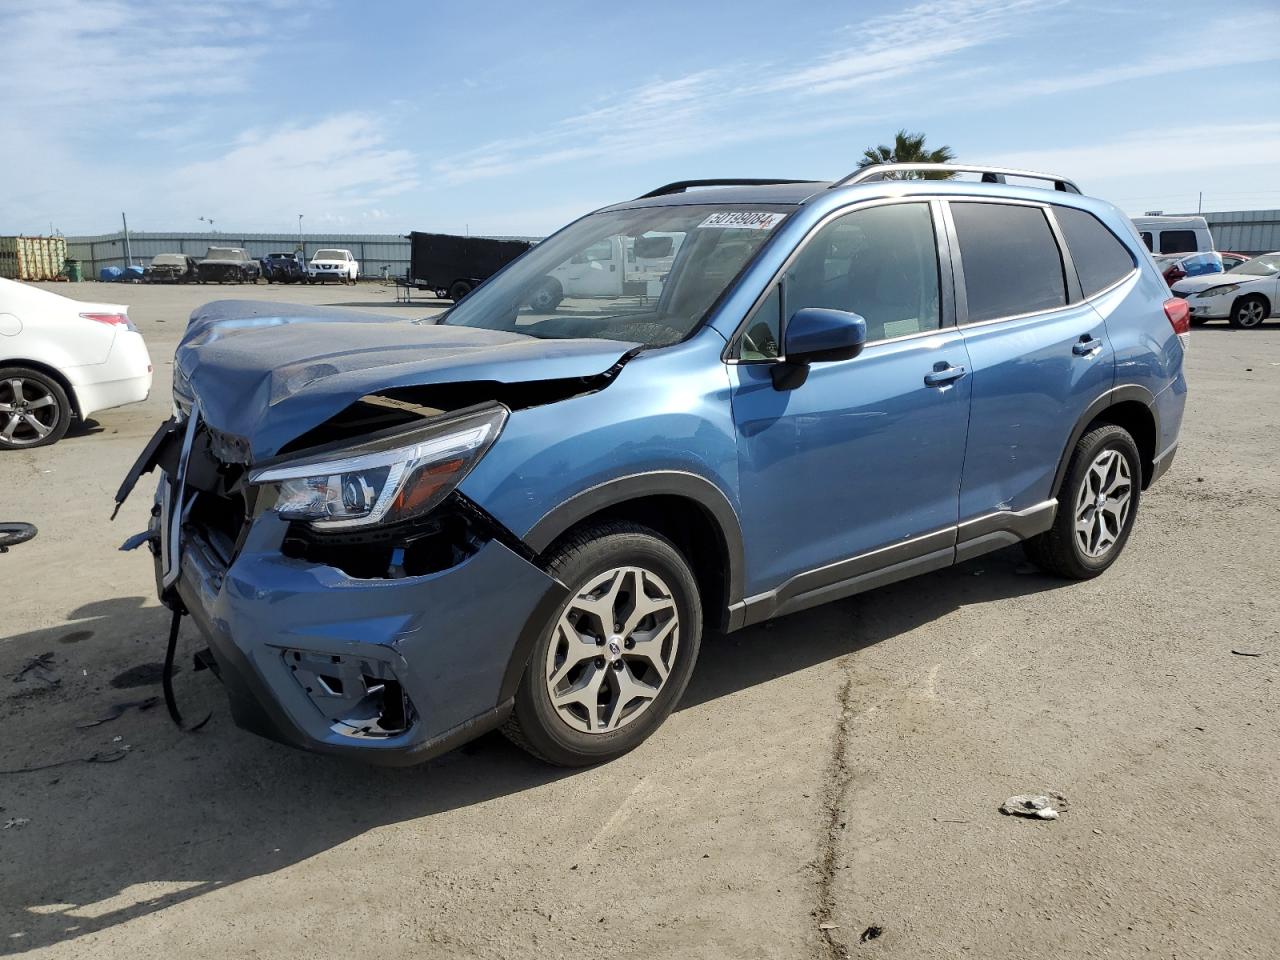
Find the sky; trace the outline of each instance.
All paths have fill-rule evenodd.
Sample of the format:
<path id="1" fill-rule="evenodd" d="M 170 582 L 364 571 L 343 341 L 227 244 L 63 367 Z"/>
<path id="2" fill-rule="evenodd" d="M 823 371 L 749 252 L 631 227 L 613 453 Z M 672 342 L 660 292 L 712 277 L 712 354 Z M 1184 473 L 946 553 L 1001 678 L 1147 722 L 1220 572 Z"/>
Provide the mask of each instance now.
<path id="1" fill-rule="evenodd" d="M 857 168 L 862 152 L 905 128 L 953 150 L 957 160 L 1021 167 L 1061 174 L 1132 214 L 1280 208 L 1280 0 L 1247 0 L 1220 7 L 1189 2 L 1088 3 L 1059 0 L 924 0 L 920 2 L 557 2 L 346 2 L 265 0 L 201 4 L 85 0 L 0 0 L 0 63 L 5 64 L 0 129 L 6 159 L 0 201 L 0 233 L 111 233 L 127 211 L 132 231 L 201 231 L 271 232 L 318 232 L 399 233 L 415 230 L 539 236 L 596 207 L 634 197 L 670 180 L 706 177 L 838 178 Z"/>

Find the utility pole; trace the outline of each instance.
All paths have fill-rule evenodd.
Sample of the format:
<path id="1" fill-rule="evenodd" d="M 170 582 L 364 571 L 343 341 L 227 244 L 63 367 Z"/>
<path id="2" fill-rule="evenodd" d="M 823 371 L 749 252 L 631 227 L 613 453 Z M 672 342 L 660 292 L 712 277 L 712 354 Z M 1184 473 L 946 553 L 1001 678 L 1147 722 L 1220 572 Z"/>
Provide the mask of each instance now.
<path id="1" fill-rule="evenodd" d="M 125 257 L 127 267 L 132 267 L 132 262 L 130 240 L 126 217 L 124 212 L 122 212 L 123 237 Z"/>
<path id="2" fill-rule="evenodd" d="M 1203 193 L 1202 191 L 1198 193 L 1197 215 L 1201 214 L 1202 210 Z"/>
<path id="3" fill-rule="evenodd" d="M 299 238 L 298 249 L 299 254 L 305 259 L 305 249 L 303 239 L 302 226 L 303 214 L 299 213 L 298 216 L 298 234 Z"/>

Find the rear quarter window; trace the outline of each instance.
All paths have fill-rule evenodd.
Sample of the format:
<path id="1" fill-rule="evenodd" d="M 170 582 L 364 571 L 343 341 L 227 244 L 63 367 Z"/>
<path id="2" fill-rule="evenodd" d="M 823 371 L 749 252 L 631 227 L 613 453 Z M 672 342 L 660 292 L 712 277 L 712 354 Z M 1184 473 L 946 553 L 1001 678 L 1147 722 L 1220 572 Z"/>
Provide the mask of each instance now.
<path id="1" fill-rule="evenodd" d="M 1108 228 L 1089 212 L 1073 208 L 1059 206 L 1053 209 L 1076 270 L 1084 296 L 1088 297 L 1111 285 L 1132 271 L 1136 265 L 1132 253 Z"/>
<path id="2" fill-rule="evenodd" d="M 1061 255 L 1043 210 L 1038 206 L 969 202 L 952 202 L 951 210 L 958 237 L 970 323 L 1036 312 L 1066 305 L 1067 301 L 1065 279 Z"/>

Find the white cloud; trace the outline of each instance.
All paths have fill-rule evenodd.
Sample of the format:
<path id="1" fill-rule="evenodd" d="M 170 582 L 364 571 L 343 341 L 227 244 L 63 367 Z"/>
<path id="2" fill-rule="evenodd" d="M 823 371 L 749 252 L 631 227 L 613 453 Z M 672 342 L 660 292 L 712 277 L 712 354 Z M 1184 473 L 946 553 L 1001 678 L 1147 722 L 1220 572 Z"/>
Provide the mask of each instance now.
<path id="1" fill-rule="evenodd" d="M 455 185 L 565 163 L 603 157 L 614 163 L 649 162 L 662 157 L 696 153 L 713 143 L 718 147 L 782 136 L 796 136 L 886 117 L 888 102 L 948 72 L 960 72 L 953 60 L 957 53 L 994 42 L 1024 26 L 1026 18 L 1056 4 L 1057 0 L 925 0 L 901 12 L 867 19 L 846 34 L 852 39 L 799 66 L 765 62 L 733 63 L 646 84 L 606 105 L 566 117 L 533 135 L 495 140 L 436 162 L 433 172 L 447 184 Z M 857 100 L 830 96 L 858 90 Z"/>
<path id="2" fill-rule="evenodd" d="M 417 186 L 416 161 L 409 151 L 389 146 L 386 129 L 376 117 L 360 113 L 344 113 L 307 125 L 291 125 L 271 130 L 244 131 L 227 151 L 216 157 L 179 166 L 162 185 L 168 208 L 186 207 L 193 218 L 198 211 L 213 212 L 221 224 L 290 223 L 302 212 L 310 222 L 346 223 L 358 219 L 386 218 L 387 214 L 376 203 Z"/>

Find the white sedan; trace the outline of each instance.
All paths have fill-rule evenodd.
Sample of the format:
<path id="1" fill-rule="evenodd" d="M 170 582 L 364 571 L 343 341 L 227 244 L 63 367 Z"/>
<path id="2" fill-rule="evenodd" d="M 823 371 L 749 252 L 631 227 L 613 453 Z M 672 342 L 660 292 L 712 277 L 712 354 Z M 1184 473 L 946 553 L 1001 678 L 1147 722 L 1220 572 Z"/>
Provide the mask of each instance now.
<path id="1" fill-rule="evenodd" d="M 1187 300 L 1190 307 L 1192 324 L 1199 324 L 1212 319 L 1228 319 L 1231 325 L 1238 328 L 1255 328 L 1269 317 L 1280 315 L 1280 251 L 1256 257 L 1224 273 L 1186 277 L 1174 283 L 1171 288 L 1174 294 Z"/>
<path id="2" fill-rule="evenodd" d="M 355 284 L 359 273 L 359 265 L 349 250 L 341 249 L 321 249 L 314 254 L 308 265 L 308 279 L 310 283 L 323 282 L 330 280 Z"/>
<path id="3" fill-rule="evenodd" d="M 76 301 L 24 283 L 0 278 L 0 450 L 48 445 L 62 438 L 74 417 L 82 419 L 97 411 L 147 399 L 152 381 L 152 366 L 144 340 L 127 316 L 127 306 Z"/>

